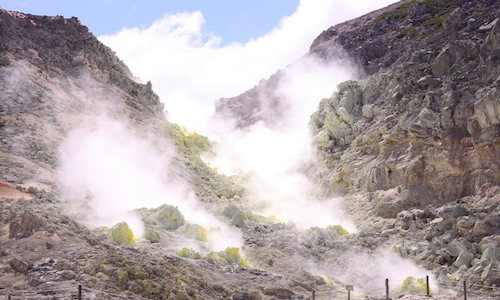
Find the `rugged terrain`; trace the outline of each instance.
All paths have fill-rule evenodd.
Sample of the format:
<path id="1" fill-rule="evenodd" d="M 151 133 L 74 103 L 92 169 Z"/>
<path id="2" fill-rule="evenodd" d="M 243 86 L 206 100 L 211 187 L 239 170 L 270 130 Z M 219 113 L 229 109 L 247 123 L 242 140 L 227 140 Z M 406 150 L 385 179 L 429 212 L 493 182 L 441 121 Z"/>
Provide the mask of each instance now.
<path id="1" fill-rule="evenodd" d="M 341 83 L 331 98 L 322 100 L 310 123 L 318 158 L 313 174 L 322 196 L 345 194 L 345 206 L 361 230 L 349 235 L 342 227 L 312 228 L 303 233 L 281 222 L 252 213 L 245 205 L 245 192 L 238 179 L 222 176 L 200 159 L 199 154 L 210 149 L 208 140 L 165 120 L 164 109 L 150 84 L 138 84 L 126 66 L 74 18 L 44 17 L 0 10 L 0 226 L 0 296 L 13 295 L 13 299 L 65 299 L 76 294 L 78 284 L 83 286 L 84 299 L 308 299 L 315 290 L 317 299 L 345 299 L 344 284 L 355 284 L 355 299 L 378 299 L 384 295 L 383 271 L 377 261 L 387 254 L 411 260 L 428 270 L 440 287 L 434 298 L 451 299 L 461 292 L 464 279 L 473 299 L 498 299 L 500 279 L 499 140 L 500 111 L 499 84 L 499 4 L 494 1 L 423 1 L 403 1 L 387 8 L 335 26 L 319 35 L 309 53 L 327 61 L 339 56 L 349 57 L 364 73 L 363 79 Z M 104 114 L 133 126 L 140 135 L 153 136 L 159 146 L 172 145 L 176 151 L 171 166 L 175 175 L 186 180 L 198 198 L 218 219 L 243 233 L 244 246 L 217 252 L 199 253 L 187 247 L 189 241 L 206 242 L 206 229 L 185 221 L 180 210 L 168 205 L 139 210 L 146 225 L 146 239 L 136 240 L 126 224 L 120 223 L 109 229 L 85 226 L 64 207 L 65 200 L 58 190 L 58 148 L 68 132 L 82 121 L 80 117 Z M 217 111 L 234 116 L 240 128 L 262 119 L 270 124 L 287 101 L 272 93 L 280 78 L 278 73 L 246 93 L 233 99 L 221 100 Z M 408 282 L 390 293 L 403 299 L 424 299 L 420 285 Z M 262 105 L 276 109 L 276 115 L 260 115 Z M 180 249 L 178 241 L 186 241 L 186 248 Z M 374 265 L 360 266 L 357 260 Z"/>

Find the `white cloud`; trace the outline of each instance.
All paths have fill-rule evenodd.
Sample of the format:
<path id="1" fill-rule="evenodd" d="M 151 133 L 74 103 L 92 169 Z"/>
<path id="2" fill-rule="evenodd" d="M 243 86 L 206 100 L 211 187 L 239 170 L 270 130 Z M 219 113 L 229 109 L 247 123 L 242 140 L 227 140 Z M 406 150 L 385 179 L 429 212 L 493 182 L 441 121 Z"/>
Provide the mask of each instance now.
<path id="1" fill-rule="evenodd" d="M 394 2 L 394 0 L 301 0 L 297 11 L 290 16 L 283 18 L 279 24 L 267 34 L 243 44 L 237 43 L 221 46 L 219 36 L 213 35 L 205 38 L 202 34 L 202 27 L 205 21 L 201 12 L 188 12 L 166 15 L 146 29 L 124 29 L 116 34 L 98 37 L 101 41 L 110 46 L 131 69 L 133 73 L 144 81 L 152 80 L 154 89 L 166 105 L 171 120 L 198 131 L 205 132 L 206 121 L 214 109 L 213 103 L 217 98 L 234 96 L 250 88 L 261 79 L 269 76 L 279 69 L 293 62 L 308 51 L 309 46 L 317 35 L 330 26 Z"/>

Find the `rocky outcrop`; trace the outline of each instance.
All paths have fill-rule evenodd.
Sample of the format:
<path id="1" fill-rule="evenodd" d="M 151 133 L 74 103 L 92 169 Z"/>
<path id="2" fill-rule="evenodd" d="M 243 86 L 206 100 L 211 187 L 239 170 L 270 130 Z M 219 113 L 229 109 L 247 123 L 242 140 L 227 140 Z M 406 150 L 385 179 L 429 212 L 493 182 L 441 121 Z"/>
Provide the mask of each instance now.
<path id="1" fill-rule="evenodd" d="M 370 75 L 358 81 L 340 83 L 332 97 L 321 101 L 319 109 L 311 118 L 314 141 L 320 160 L 317 172 L 321 190 L 326 194 L 345 193 L 350 212 L 359 217 L 358 221 L 376 232 L 379 220 L 394 222 L 392 226 L 381 233 L 387 236 L 402 231 L 407 233 L 405 239 L 419 241 L 424 237 L 430 243 L 419 259 L 430 269 L 441 270 L 443 274 L 437 276 L 445 281 L 446 273 L 451 274 L 451 285 L 467 279 L 473 289 L 488 290 L 498 285 L 500 277 L 491 270 L 498 264 L 496 260 L 482 260 L 483 247 L 496 247 L 500 228 L 497 221 L 500 201 L 500 142 L 499 128 L 500 104 L 500 71 L 498 61 L 498 4 L 484 1 L 466 3 L 455 1 L 407 1 L 374 15 L 352 21 L 334 27 L 323 33 L 311 47 L 311 51 L 328 58 L 327 48 L 339 43 L 361 63 Z M 383 51 L 375 41 L 381 38 L 386 42 L 391 41 L 391 47 Z M 431 30 L 424 27 L 439 16 L 440 25 Z M 405 256 L 420 256 L 410 249 L 402 252 Z M 366 56 L 365 47 L 375 47 L 371 56 Z M 404 35 L 395 35 L 395 30 L 406 28 Z M 428 11 L 422 15 L 412 14 L 414 10 Z M 479 19 L 484 20 L 481 27 L 473 24 Z M 418 215 L 428 215 L 421 224 Z M 395 232 L 398 220 L 405 220 Z"/>

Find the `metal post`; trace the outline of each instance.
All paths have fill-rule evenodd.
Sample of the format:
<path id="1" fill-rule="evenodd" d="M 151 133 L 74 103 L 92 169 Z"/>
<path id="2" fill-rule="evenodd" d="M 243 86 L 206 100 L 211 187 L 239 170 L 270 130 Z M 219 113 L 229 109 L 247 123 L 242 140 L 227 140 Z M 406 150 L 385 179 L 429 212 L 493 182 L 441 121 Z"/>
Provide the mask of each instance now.
<path id="1" fill-rule="evenodd" d="M 426 275 L 426 296 L 429 297 L 430 297 L 430 292 L 429 281 L 429 277 L 430 276 Z"/>
<path id="2" fill-rule="evenodd" d="M 315 300 L 315 290 L 313 290 L 312 293 L 312 300 Z"/>
<path id="3" fill-rule="evenodd" d="M 386 293 L 386 300 L 390 300 L 389 295 L 389 280 L 387 277 L 385 281 Z"/>
<path id="4" fill-rule="evenodd" d="M 350 300 L 350 290 L 348 290 L 348 295 L 347 299 Z"/>
<path id="5" fill-rule="evenodd" d="M 465 279 L 463 283 L 464 293 L 464 300 L 467 300 L 467 292 L 466 281 Z"/>
<path id="6" fill-rule="evenodd" d="M 80 285 L 78 285 L 78 300 L 81 300 L 82 298 L 82 286 Z"/>

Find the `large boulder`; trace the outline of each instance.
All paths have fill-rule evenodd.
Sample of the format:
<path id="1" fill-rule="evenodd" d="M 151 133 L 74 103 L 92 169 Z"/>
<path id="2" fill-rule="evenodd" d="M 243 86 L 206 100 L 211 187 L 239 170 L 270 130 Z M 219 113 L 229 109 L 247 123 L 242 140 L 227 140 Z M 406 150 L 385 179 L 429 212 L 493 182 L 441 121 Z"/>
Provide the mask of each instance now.
<path id="1" fill-rule="evenodd" d="M 473 254 L 466 250 L 462 250 L 454 263 L 455 266 L 458 267 L 465 265 L 468 267 L 470 267 L 471 266 L 471 262 L 474 257 Z"/>
<path id="2" fill-rule="evenodd" d="M 9 226 L 9 238 L 25 238 L 30 236 L 37 231 L 43 226 L 43 222 L 40 218 L 33 214 L 29 212 L 25 212 L 20 219 L 11 222 Z"/>

